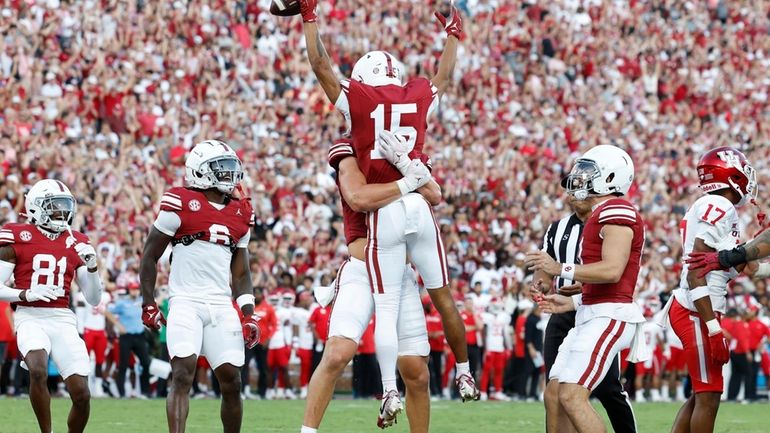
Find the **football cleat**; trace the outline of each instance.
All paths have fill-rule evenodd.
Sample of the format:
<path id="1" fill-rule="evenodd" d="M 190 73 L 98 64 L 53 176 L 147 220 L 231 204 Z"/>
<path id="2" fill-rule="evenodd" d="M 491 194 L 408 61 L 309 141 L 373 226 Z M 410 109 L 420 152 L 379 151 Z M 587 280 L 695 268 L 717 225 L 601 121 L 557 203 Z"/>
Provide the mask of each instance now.
<path id="1" fill-rule="evenodd" d="M 383 397 L 377 422 L 377 426 L 383 429 L 397 423 L 397 416 L 404 408 L 397 390 L 390 390 Z"/>
<path id="2" fill-rule="evenodd" d="M 475 381 L 471 375 L 465 373 L 458 376 L 455 380 L 455 384 L 457 388 L 459 394 L 463 402 L 470 401 L 475 401 L 480 399 L 480 394 L 479 390 L 476 386 Z"/>

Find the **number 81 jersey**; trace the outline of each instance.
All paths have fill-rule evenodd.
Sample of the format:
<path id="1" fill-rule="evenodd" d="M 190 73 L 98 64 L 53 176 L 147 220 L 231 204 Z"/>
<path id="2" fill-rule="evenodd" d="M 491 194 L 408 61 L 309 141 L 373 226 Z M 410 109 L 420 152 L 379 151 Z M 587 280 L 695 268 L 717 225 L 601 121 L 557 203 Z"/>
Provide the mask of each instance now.
<path id="1" fill-rule="evenodd" d="M 22 223 L 10 223 L 0 228 L 0 246 L 10 246 L 14 251 L 16 259 L 13 273 L 16 289 L 28 289 L 42 285 L 55 286 L 59 288 L 59 297 L 51 302 L 38 301 L 34 302 L 18 302 L 17 305 L 22 306 L 57 308 L 68 308 L 70 303 L 70 293 L 71 283 L 79 267 L 83 266 L 82 262 L 74 248 L 75 243 L 89 243 L 88 237 L 82 233 L 73 230 L 74 239 L 65 232 L 52 239 L 47 236 L 35 225 Z"/>
<path id="2" fill-rule="evenodd" d="M 740 241 L 739 218 L 733 202 L 720 195 L 707 194 L 698 199 L 688 210 L 680 225 L 680 233 L 683 244 L 683 257 L 686 257 L 693 251 L 696 239 L 702 239 L 707 246 L 717 250 L 733 249 Z M 727 283 L 739 273 L 732 269 L 728 271 L 712 271 L 705 277 L 709 288 L 713 309 L 720 312 L 725 313 L 725 296 L 727 292 Z M 685 290 L 676 290 L 675 295 L 678 302 L 686 308 L 692 311 L 697 311 L 689 295 L 689 286 L 687 280 L 689 265 L 684 264 L 681 275 L 680 288 Z"/>
<path id="3" fill-rule="evenodd" d="M 203 192 L 191 189 L 178 187 L 169 190 L 163 195 L 160 205 L 160 213 L 154 224 L 155 228 L 172 238 L 172 258 L 169 279 L 169 295 L 226 304 L 231 303 L 230 276 L 230 264 L 235 248 L 246 248 L 249 240 L 250 226 L 254 220 L 253 211 L 248 200 L 230 199 L 226 204 L 220 205 L 210 203 Z"/>

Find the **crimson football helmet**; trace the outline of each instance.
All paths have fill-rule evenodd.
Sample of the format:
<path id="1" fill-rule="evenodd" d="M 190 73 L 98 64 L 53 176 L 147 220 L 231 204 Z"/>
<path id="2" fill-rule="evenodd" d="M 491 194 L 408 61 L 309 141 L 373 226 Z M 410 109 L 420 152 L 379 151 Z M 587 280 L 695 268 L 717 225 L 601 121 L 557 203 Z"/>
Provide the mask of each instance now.
<path id="1" fill-rule="evenodd" d="M 697 165 L 700 189 L 706 193 L 728 188 L 733 190 L 741 197 L 740 202 L 735 206 L 742 206 L 749 200 L 754 200 L 757 194 L 756 173 L 743 153 L 733 147 L 720 147 L 709 151 L 702 156 Z"/>

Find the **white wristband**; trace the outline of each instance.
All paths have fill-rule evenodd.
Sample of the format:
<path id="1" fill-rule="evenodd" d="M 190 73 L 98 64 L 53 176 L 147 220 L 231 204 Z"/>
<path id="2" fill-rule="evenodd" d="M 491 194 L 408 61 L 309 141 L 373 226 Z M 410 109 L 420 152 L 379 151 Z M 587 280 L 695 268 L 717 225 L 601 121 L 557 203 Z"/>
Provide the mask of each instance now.
<path id="1" fill-rule="evenodd" d="M 720 324 L 717 319 L 713 319 L 711 320 L 710 320 L 705 323 L 708 330 L 709 337 L 710 336 L 712 336 L 721 332 L 721 328 Z"/>
<path id="2" fill-rule="evenodd" d="M 582 294 L 578 294 L 571 296 L 572 301 L 576 311 L 582 304 Z"/>
<path id="3" fill-rule="evenodd" d="M 708 286 L 700 286 L 689 290 L 690 296 L 690 297 L 693 302 L 702 298 L 709 296 L 710 292 Z"/>
<path id="4" fill-rule="evenodd" d="M 411 191 L 407 185 L 406 186 L 406 182 L 403 178 L 396 181 L 396 183 L 402 196 L 407 194 Z"/>
<path id="5" fill-rule="evenodd" d="M 255 302 L 255 298 L 254 295 L 248 294 L 244 294 L 239 296 L 236 300 L 237 305 L 242 309 L 245 305 L 250 305 L 254 306 Z"/>
<path id="6" fill-rule="evenodd" d="M 561 278 L 569 280 L 574 280 L 575 276 L 576 265 L 574 264 L 568 264 L 564 263 L 566 264 L 562 264 L 560 276 Z"/>

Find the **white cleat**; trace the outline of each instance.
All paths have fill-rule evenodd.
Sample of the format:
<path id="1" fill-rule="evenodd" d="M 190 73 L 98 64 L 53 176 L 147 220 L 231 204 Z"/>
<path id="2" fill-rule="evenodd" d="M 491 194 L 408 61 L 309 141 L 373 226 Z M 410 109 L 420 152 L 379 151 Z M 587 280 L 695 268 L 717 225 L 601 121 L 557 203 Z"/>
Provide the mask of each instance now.
<path id="1" fill-rule="evenodd" d="M 480 395 L 480 400 L 483 401 L 487 401 L 488 399 L 488 394 L 484 392 L 483 391 Z"/>
<path id="2" fill-rule="evenodd" d="M 480 392 L 476 386 L 475 381 L 471 375 L 467 374 L 462 374 L 455 379 L 455 384 L 457 388 L 459 394 L 463 402 L 470 401 L 474 401 L 479 400 L 480 396 Z"/>
<path id="3" fill-rule="evenodd" d="M 305 400 L 307 397 L 308 392 L 307 390 L 307 386 L 305 386 L 301 388 L 299 398 L 303 400 Z"/>
<path id="4" fill-rule="evenodd" d="M 403 409 L 403 405 L 401 401 L 400 396 L 397 390 L 391 390 L 383 396 L 383 397 L 377 422 L 377 426 L 383 429 L 397 423 L 397 416 Z"/>
<path id="5" fill-rule="evenodd" d="M 502 401 L 511 401 L 510 397 L 501 392 L 496 392 L 492 397 L 493 400 Z"/>

